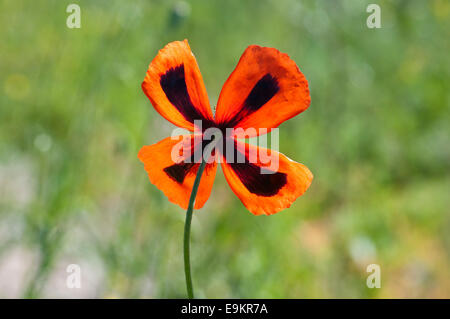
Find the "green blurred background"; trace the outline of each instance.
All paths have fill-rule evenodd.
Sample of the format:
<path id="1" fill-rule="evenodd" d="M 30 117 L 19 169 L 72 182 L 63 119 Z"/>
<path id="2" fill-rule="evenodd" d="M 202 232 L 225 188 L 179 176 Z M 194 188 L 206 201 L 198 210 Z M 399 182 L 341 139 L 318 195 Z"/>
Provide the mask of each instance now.
<path id="1" fill-rule="evenodd" d="M 280 150 L 288 156 L 307 165 L 316 176 L 309 190 L 288 209 L 271 217 L 251 215 L 229 188 L 219 168 L 209 202 L 194 215 L 192 234 L 192 268 L 197 297 L 219 298 L 375 298 L 450 297 L 450 194 L 449 102 L 450 2 L 445 0 L 427 1 L 302 1 L 287 0 L 215 1 L 74 1 L 45 1 L 1 0 L 0 5 L 0 241 L 0 297 L 28 297 L 177 298 L 186 296 L 182 252 L 182 240 L 185 211 L 170 202 L 150 183 L 136 153 L 144 145 L 153 144 L 171 133 L 173 126 L 155 111 L 139 87 L 151 60 L 167 42 L 187 38 L 197 58 L 213 107 L 223 84 L 246 47 L 251 44 L 275 47 L 291 56 L 309 80 L 312 98 L 310 109 L 280 126 Z M 367 29 L 367 4 L 374 2 L 381 6 L 382 29 Z M 82 276 L 82 289 L 66 288 L 67 265 L 79 264 Z M 81 29 L 68 29 L 66 7 L 72 2 L 81 6 Z M 366 266 L 373 263 L 381 266 L 381 289 L 368 289 Z"/>

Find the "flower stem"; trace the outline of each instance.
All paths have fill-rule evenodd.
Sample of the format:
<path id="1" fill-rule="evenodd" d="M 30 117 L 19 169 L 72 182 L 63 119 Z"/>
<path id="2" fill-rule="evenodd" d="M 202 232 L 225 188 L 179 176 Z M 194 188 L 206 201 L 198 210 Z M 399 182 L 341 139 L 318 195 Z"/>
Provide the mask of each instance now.
<path id="1" fill-rule="evenodd" d="M 190 233 L 192 217 L 194 203 L 196 198 L 197 193 L 201 178 L 206 165 L 206 161 L 202 157 L 202 161 L 199 167 L 194 183 L 192 191 L 190 196 L 188 208 L 186 213 L 186 217 L 184 231 L 184 262 L 185 274 L 187 290 L 187 294 L 189 299 L 193 299 L 194 295 L 191 275 L 190 260 Z"/>

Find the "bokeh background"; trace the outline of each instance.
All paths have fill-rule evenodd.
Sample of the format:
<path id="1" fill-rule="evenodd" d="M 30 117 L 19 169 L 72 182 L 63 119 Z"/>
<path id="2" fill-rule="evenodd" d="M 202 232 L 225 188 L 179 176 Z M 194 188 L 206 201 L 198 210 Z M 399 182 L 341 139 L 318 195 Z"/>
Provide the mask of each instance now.
<path id="1" fill-rule="evenodd" d="M 192 251 L 193 278 L 197 296 L 213 298 L 377 298 L 450 297 L 450 213 L 449 144 L 450 4 L 447 0 L 423 1 L 305 1 L 285 0 L 215 1 L 100 1 L 45 1 L 1 0 L 0 5 L 0 225 L 0 297 L 61 298 L 182 298 L 186 296 L 183 267 L 182 240 L 185 211 L 169 202 L 149 181 L 136 153 L 144 145 L 153 144 L 171 133 L 173 126 L 156 113 L 140 87 L 149 63 L 166 42 L 187 38 L 198 61 L 213 106 L 216 102 L 220 89 L 246 47 L 251 44 L 275 47 L 291 56 L 309 80 L 312 98 L 311 108 L 280 126 L 280 151 L 309 167 L 315 176 L 311 188 L 288 209 L 271 217 L 251 215 L 229 188 L 219 169 L 209 202 L 193 216 Z M 367 4 L 374 2 L 381 6 L 382 29 L 367 29 Z M 80 264 L 82 278 L 80 290 L 66 288 L 67 265 Z M 66 7 L 72 2 L 81 6 L 81 29 L 68 29 Z M 366 266 L 373 263 L 381 266 L 381 289 L 368 289 Z"/>

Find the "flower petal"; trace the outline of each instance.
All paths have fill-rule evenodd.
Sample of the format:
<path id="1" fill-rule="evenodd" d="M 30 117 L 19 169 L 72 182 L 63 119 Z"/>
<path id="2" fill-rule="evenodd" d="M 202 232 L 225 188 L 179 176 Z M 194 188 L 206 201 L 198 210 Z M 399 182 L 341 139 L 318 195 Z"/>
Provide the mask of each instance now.
<path id="1" fill-rule="evenodd" d="M 245 163 L 227 162 L 225 158 L 222 159 L 222 167 L 225 177 L 233 191 L 239 198 L 249 211 L 255 215 L 259 215 L 264 214 L 269 215 L 274 214 L 288 207 L 301 195 L 308 189 L 311 183 L 313 176 L 307 167 L 302 164 L 295 162 L 278 152 L 237 141 L 235 150 L 241 154 L 245 154 Z"/>
<path id="2" fill-rule="evenodd" d="M 145 78 L 142 84 L 142 89 L 158 112 L 169 121 L 176 125 L 194 131 L 194 120 L 212 120 L 213 117 L 204 83 L 195 58 L 191 51 L 187 40 L 172 42 L 166 45 L 158 54 L 150 64 Z"/>
<path id="3" fill-rule="evenodd" d="M 255 128 L 265 128 L 269 131 L 278 126 L 283 122 L 307 109 L 310 103 L 310 97 L 307 80 L 287 54 L 282 53 L 276 49 L 252 45 L 247 48 L 240 59 L 235 69 L 225 83 L 220 94 L 215 116 L 217 123 L 225 123 L 228 127 Z"/>
<path id="4" fill-rule="evenodd" d="M 197 143 L 194 138 L 194 135 L 183 135 L 185 136 L 170 137 L 152 145 L 142 147 L 138 154 L 138 158 L 145 164 L 145 170 L 147 171 L 150 181 L 166 195 L 170 201 L 178 205 L 184 209 L 187 209 L 195 178 L 198 170 L 199 164 L 192 159 L 192 155 L 198 150 Z M 210 195 L 217 167 L 217 162 L 213 162 L 206 165 L 200 183 L 194 207 L 196 209 L 202 208 Z M 185 146 L 185 153 L 174 160 L 175 155 L 180 150 Z M 185 161 L 188 157 L 192 160 L 189 162 Z"/>

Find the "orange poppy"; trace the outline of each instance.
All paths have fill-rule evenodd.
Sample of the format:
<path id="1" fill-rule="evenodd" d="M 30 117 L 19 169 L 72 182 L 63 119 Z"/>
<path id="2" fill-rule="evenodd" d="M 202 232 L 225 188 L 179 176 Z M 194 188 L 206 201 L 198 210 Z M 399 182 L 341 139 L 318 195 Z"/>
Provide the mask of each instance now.
<path id="1" fill-rule="evenodd" d="M 142 85 L 142 89 L 158 112 L 165 118 L 177 126 L 193 132 L 190 136 L 182 135 L 175 138 L 167 138 L 155 144 L 143 147 L 139 152 L 138 157 L 144 164 L 150 180 L 155 186 L 162 190 L 169 200 L 185 209 L 187 208 L 199 164 L 188 160 L 186 154 L 181 160 L 173 161 L 172 154 L 174 147 L 184 140 L 191 144 L 190 158 L 198 150 L 203 148 L 197 142 L 195 136 L 201 136 L 206 128 L 217 127 L 224 133 L 224 140 L 231 141 L 235 152 L 245 155 L 244 161 L 236 163 L 230 160 L 222 154 L 218 154 L 225 177 L 231 188 L 250 212 L 256 215 L 271 215 L 289 206 L 310 187 L 313 176 L 307 167 L 291 160 L 280 153 L 249 144 L 225 133 L 225 128 L 265 128 L 269 131 L 308 108 L 310 104 L 310 97 L 307 80 L 287 54 L 282 53 L 275 49 L 251 45 L 244 52 L 235 69 L 225 83 L 219 97 L 215 115 L 211 111 L 207 93 L 195 58 L 190 49 L 188 42 L 185 40 L 168 43 L 157 55 L 150 65 Z M 217 168 L 217 160 L 207 163 L 201 179 L 194 207 L 198 209 L 202 207 L 210 195 Z M 249 161 L 249 151 L 254 151 L 258 154 L 262 151 L 278 157 L 278 170 L 263 175 L 260 170 L 266 167 L 259 155 L 253 161 Z M 201 129 L 196 124 L 195 120 L 201 120 L 203 124 Z"/>

